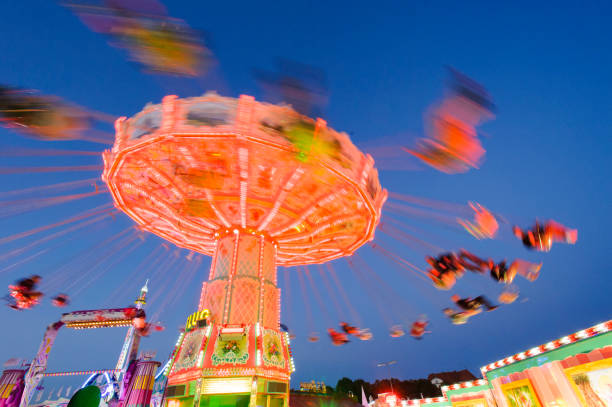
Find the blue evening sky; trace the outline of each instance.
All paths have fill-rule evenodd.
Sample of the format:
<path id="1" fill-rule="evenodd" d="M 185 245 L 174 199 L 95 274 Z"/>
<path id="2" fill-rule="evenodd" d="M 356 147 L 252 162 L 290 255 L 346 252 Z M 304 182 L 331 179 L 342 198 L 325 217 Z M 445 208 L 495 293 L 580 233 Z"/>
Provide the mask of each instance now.
<path id="1" fill-rule="evenodd" d="M 423 112 L 441 97 L 448 64 L 486 85 L 498 107 L 496 120 L 483 125 L 486 160 L 480 169 L 451 177 L 419 164 L 408 156 L 380 158 L 382 184 L 390 191 L 454 203 L 479 202 L 513 222 L 526 226 L 536 218 L 551 218 L 580 230 L 576 246 L 557 244 L 548 254 L 527 253 L 503 223 L 498 241 L 476 241 L 461 231 L 422 219 L 402 219 L 426 231 L 419 237 L 445 249 L 467 248 L 498 259 L 520 257 L 544 262 L 541 277 L 533 283 L 518 281 L 524 300 L 476 317 L 468 325 L 452 326 L 440 312 L 451 296 L 400 272 L 368 247 L 359 252 L 386 285 L 368 291 L 342 259 L 333 265 L 364 325 L 372 329 L 375 339 L 334 348 L 326 338 L 312 345 L 305 339 L 312 329 L 322 333 L 340 318 L 316 266 L 310 269 L 327 309 L 321 310 L 310 285 L 306 286 L 315 326 L 311 328 L 295 269 L 279 269 L 281 289 L 288 280 L 290 294 L 283 297 L 282 319 L 299 336 L 292 344 L 297 368 L 292 381 L 323 380 L 333 385 L 343 376 L 373 380 L 387 374 L 375 368 L 377 361 L 399 360 L 390 373 L 399 378 L 419 378 L 431 372 L 468 368 L 476 375 L 482 365 L 610 318 L 612 276 L 610 264 L 610 214 L 612 57 L 610 51 L 612 6 L 606 1 L 576 2 L 402 1 L 203 2 L 187 0 L 168 2 L 169 14 L 206 33 L 218 63 L 209 75 L 199 80 L 182 80 L 146 75 L 119 50 L 108 45 L 107 39 L 89 31 L 70 11 L 49 0 L 5 1 L 0 14 L 0 83 L 32 88 L 114 116 L 135 114 L 148 102 L 159 102 L 168 92 L 191 97 L 213 88 L 223 95 L 261 94 L 252 74 L 254 68 L 273 69 L 275 57 L 283 57 L 322 68 L 329 79 L 330 97 L 323 117 L 336 129 L 350 132 L 355 142 L 361 146 L 410 145 L 423 133 Z M 46 235 L 39 235 L 0 247 L 0 288 L 27 274 L 40 273 L 55 292 L 71 286 L 72 310 L 128 305 L 146 277 L 150 277 L 151 313 L 157 313 L 167 329 L 144 340 L 143 349 L 156 349 L 160 360 L 169 354 L 187 315 L 195 310 L 201 282 L 208 277 L 209 259 L 204 257 L 200 267 L 190 279 L 185 250 L 179 250 L 180 258 L 170 265 L 175 248 L 159 249 L 161 240 L 153 236 L 121 258 L 128 246 L 115 253 L 112 243 L 99 245 L 133 223 L 123 214 L 3 260 L 2 255 Z M 61 332 L 49 363 L 49 371 L 97 369 L 114 367 L 125 332 L 121 329 Z M 0 359 L 34 357 L 46 325 L 58 319 L 61 311 L 45 303 L 25 313 L 1 307 Z M 66 218 L 111 201 L 104 194 L 11 217 L 0 217 L 0 238 Z M 0 175 L 0 192 L 100 176 L 95 172 Z M 0 128 L 0 148 L 49 148 L 101 151 L 104 146 L 83 142 L 39 142 Z M 426 313 L 432 322 L 432 334 L 419 342 L 407 337 L 392 339 L 387 335 L 386 317 L 404 323 Z M 18 157 L 0 155 L 0 167 L 102 164 L 99 157 Z M 465 296 L 485 294 L 495 299 L 501 289 L 483 278 L 468 276 L 452 291 Z M 376 241 L 424 268 L 423 253 L 402 245 L 379 233 Z M 153 261 L 138 269 L 143 259 L 154 249 Z M 50 190 L 48 196 L 76 193 Z"/>

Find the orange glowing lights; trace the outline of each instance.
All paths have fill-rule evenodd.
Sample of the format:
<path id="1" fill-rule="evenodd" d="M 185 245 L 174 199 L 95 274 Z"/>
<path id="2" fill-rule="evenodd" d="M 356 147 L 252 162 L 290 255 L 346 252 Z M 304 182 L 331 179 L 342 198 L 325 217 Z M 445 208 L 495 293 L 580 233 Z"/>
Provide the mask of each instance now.
<path id="1" fill-rule="evenodd" d="M 103 177 L 117 206 L 138 223 L 140 227 L 182 247 L 213 256 L 216 241 L 225 229 L 251 230 L 276 244 L 278 266 L 320 263 L 351 254 L 364 243 L 373 239 L 387 193 L 381 187 L 372 158 L 357 149 L 346 134 L 329 129 L 323 119 L 315 121 L 297 113 L 289 107 L 265 104 L 245 95 L 237 99 L 208 94 L 202 97 L 183 99 L 168 95 L 160 105 L 149 106 L 131 119 L 120 118 L 116 124 L 116 140 L 112 150 L 104 152 L 105 169 Z M 298 123 L 310 123 L 312 143 L 296 142 L 290 131 Z M 317 147 L 321 142 L 335 146 L 332 150 Z"/>

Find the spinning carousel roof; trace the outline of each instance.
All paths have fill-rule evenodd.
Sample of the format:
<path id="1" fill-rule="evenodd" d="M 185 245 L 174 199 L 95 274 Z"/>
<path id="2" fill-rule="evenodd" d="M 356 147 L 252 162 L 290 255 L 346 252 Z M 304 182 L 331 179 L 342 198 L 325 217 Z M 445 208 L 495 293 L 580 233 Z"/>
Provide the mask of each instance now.
<path id="1" fill-rule="evenodd" d="M 372 157 L 365 155 L 354 146 L 347 135 L 328 128 L 322 119 L 315 121 L 299 114 L 289 107 L 260 103 L 247 95 L 238 99 L 209 94 L 200 97 L 182 99 L 168 95 L 160 105 L 150 105 L 131 119 L 121 118 L 116 121 L 116 140 L 112 150 L 104 152 L 105 167 L 104 176 L 116 205 L 145 229 L 180 246 L 212 256 L 219 236 L 237 229 L 263 235 L 275 242 L 277 249 L 277 265 L 292 265 L 319 263 L 350 254 L 373 237 L 387 193 L 381 187 Z"/>

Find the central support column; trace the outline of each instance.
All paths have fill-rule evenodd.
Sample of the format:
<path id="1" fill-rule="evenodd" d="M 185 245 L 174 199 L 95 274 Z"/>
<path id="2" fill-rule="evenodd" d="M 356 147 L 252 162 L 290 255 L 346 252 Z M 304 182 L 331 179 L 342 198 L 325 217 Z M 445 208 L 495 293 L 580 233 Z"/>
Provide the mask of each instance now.
<path id="1" fill-rule="evenodd" d="M 203 400 L 211 400 L 215 397 L 227 397 L 213 395 L 219 380 L 231 380 L 231 387 L 249 392 L 249 407 L 273 405 L 283 407 L 288 406 L 289 379 L 292 369 L 291 357 L 288 348 L 288 336 L 280 331 L 280 291 L 277 285 L 276 244 L 264 234 L 238 228 L 226 230 L 219 234 L 208 281 L 204 283 L 200 299 L 199 310 L 208 309 L 210 313 L 210 320 L 215 327 L 209 348 L 215 348 L 204 359 L 204 376 L 201 389 Z M 219 353 L 219 346 L 228 346 L 233 339 L 239 348 L 238 355 L 244 356 L 244 350 L 249 349 L 248 361 L 238 361 L 228 364 L 222 361 L 224 350 Z M 240 325 L 246 332 L 243 336 L 233 338 L 228 332 Z"/>
<path id="2" fill-rule="evenodd" d="M 168 378 L 165 407 L 208 407 L 222 405 L 288 407 L 290 374 L 294 371 L 288 333 L 280 331 L 280 290 L 277 285 L 276 250 L 275 242 L 264 234 L 254 231 L 237 227 L 220 231 L 217 235 L 216 249 L 211 265 L 209 280 L 203 284 L 198 311 L 188 317 L 184 332 L 179 339 Z"/>
<path id="3" fill-rule="evenodd" d="M 227 230 L 218 240 L 216 252 L 211 265 L 209 281 L 204 283 L 200 299 L 199 310 L 206 308 L 211 312 L 211 321 L 217 324 L 228 325 L 240 324 L 253 325 L 257 323 L 266 328 L 278 329 L 280 320 L 280 291 L 277 286 L 276 251 L 274 243 L 263 235 L 243 231 L 239 229 Z"/>

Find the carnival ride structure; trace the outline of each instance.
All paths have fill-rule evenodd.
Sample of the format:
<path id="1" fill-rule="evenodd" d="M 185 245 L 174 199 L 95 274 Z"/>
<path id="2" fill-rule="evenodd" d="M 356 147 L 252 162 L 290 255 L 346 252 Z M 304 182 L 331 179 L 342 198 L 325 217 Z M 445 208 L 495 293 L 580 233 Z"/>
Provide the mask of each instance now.
<path id="1" fill-rule="evenodd" d="M 94 382 L 99 375 L 105 378 L 105 387 L 102 391 L 102 397 L 106 402 L 114 398 L 126 406 L 131 398 L 139 400 L 143 405 L 148 403 L 153 385 L 153 376 L 155 372 L 155 368 L 159 366 L 159 362 L 145 361 L 137 361 L 140 338 L 135 332 L 131 315 L 146 305 L 146 297 L 149 286 L 145 283 L 141 290 L 134 307 L 92 310 L 75 311 L 63 314 L 59 321 L 48 325 L 37 353 L 24 376 L 24 386 L 20 406 L 25 407 L 32 404 L 32 397 L 44 376 L 45 377 L 76 375 L 90 375 L 85 381 L 82 388 Z M 48 358 L 58 333 L 62 327 L 70 328 L 78 330 L 100 328 L 129 327 L 115 369 L 107 369 L 91 371 L 63 372 L 46 372 Z M 138 377 L 142 380 L 147 377 L 147 387 L 133 389 L 134 378 Z"/>
<path id="2" fill-rule="evenodd" d="M 196 389 L 188 403 L 229 390 L 250 399 L 251 404 L 280 399 L 287 401 L 292 363 L 289 348 L 289 335 L 280 329 L 280 290 L 277 286 L 277 266 L 318 264 L 349 255 L 373 238 L 387 194 L 380 186 L 373 159 L 359 151 L 345 134 L 334 131 L 321 119 L 313 120 L 297 113 L 290 107 L 261 103 L 246 95 L 237 99 L 208 94 L 201 97 L 182 99 L 168 95 L 160 105 L 150 105 L 130 119 L 117 119 L 115 145 L 103 154 L 105 166 L 103 177 L 117 207 L 133 219 L 141 229 L 151 232 L 181 247 L 212 256 L 210 275 L 202 288 L 199 310 L 209 310 L 208 322 L 187 328 L 179 340 L 179 348 L 169 373 L 167 397 L 185 403 L 186 388 L 192 382 Z"/>
<path id="3" fill-rule="evenodd" d="M 103 186 L 90 179 L 45 186 L 40 189 L 95 187 L 94 192 L 49 198 L 21 209 L 21 200 L 8 202 L 6 207 L 18 213 L 109 192 L 115 206 L 111 202 L 58 222 L 2 238 L 0 243 L 8 243 L 67 225 L 64 230 L 52 233 L 2 255 L 4 259 L 20 255 L 44 243 L 123 212 L 137 223 L 86 251 L 89 255 L 104 247 L 95 268 L 109 258 L 112 267 L 145 239 L 144 230 L 191 252 L 184 257 L 191 265 L 182 269 L 172 258 L 168 243 L 163 243 L 143 260 L 138 268 L 176 281 L 160 308 L 184 291 L 188 273 L 193 279 L 202 258 L 198 253 L 213 257 L 208 281 L 203 283 L 197 312 L 190 317 L 166 372 L 168 379 L 167 404 L 191 405 L 230 391 L 243 401 L 270 403 L 287 400 L 289 379 L 293 366 L 289 345 L 289 330 L 280 325 L 280 294 L 276 266 L 297 267 L 308 318 L 310 309 L 304 287 L 304 274 L 314 291 L 313 296 L 324 313 L 329 312 L 306 266 L 326 264 L 318 269 L 337 310 L 341 309 L 328 282 L 333 281 L 352 316 L 340 319 L 363 327 L 329 261 L 345 257 L 350 268 L 365 286 L 394 338 L 405 334 L 394 313 L 375 301 L 387 302 L 394 291 L 355 251 L 373 239 L 376 229 L 401 244 L 439 253 L 444 250 L 427 242 L 404 230 L 416 230 L 398 220 L 387 216 L 384 223 L 380 222 L 383 203 L 385 212 L 436 220 L 463 230 L 468 220 L 436 212 L 486 213 L 487 223 L 475 218 L 468 231 L 483 237 L 495 237 L 498 216 L 479 206 L 468 207 L 395 193 L 388 194 L 396 201 L 386 204 L 387 192 L 380 185 L 372 157 L 360 152 L 345 134 L 332 130 L 323 119 L 312 120 L 288 106 L 257 102 L 251 97 L 229 98 L 210 93 L 200 97 L 183 99 L 167 95 L 159 105 L 148 105 L 131 119 L 121 118 L 115 122 L 115 141 L 111 149 L 104 152 Z M 403 270 L 430 284 L 431 274 L 384 247 L 378 241 L 369 245 Z M 48 281 L 61 288 L 75 266 L 64 264 Z M 68 292 L 87 277 L 87 272 L 65 285 Z M 72 167 L 41 167 L 41 171 L 72 171 Z M 360 339 L 369 340 L 373 335 L 366 329 L 358 329 Z M 38 187 L 8 192 L 9 196 L 36 191 Z M 99 170 L 99 166 L 75 166 L 74 170 Z M 312 343 L 320 339 L 313 328 L 309 338 Z M 22 259 L 18 264 L 32 260 L 41 253 Z M 49 154 L 66 154 L 71 152 L 52 150 Z M 182 259 L 177 248 L 174 257 Z"/>
<path id="4" fill-rule="evenodd" d="M 297 85 L 292 78 L 279 77 L 271 82 L 285 90 L 283 98 L 294 107 L 256 102 L 252 97 L 228 98 L 211 93 L 192 98 L 165 97 L 161 104 L 149 105 L 133 117 L 116 120 L 114 135 L 101 130 L 93 122 L 111 122 L 110 116 L 74 107 L 53 97 L 25 96 L 23 90 L 2 87 L 1 124 L 22 134 L 47 141 L 72 139 L 114 146 L 103 153 L 104 165 L 67 165 L 43 167 L 0 167 L 0 174 L 103 171 L 104 186 L 95 177 L 1 192 L 0 217 L 7 217 L 109 193 L 114 200 L 54 222 L 0 238 L 0 244 L 16 244 L 0 255 L 0 261 L 18 260 L 1 270 L 8 271 L 44 255 L 48 246 L 63 237 L 64 243 L 88 226 L 112 221 L 120 210 L 137 223 L 96 244 L 57 269 L 46 267 L 44 280 L 54 287 L 44 292 L 61 291 L 77 295 L 95 278 L 111 270 L 146 239 L 143 229 L 165 240 L 130 272 L 173 280 L 158 307 L 166 311 L 196 274 L 203 254 L 212 257 L 209 279 L 203 283 L 198 309 L 189 317 L 163 376 L 168 377 L 167 406 L 213 403 L 211 396 L 234 393 L 237 401 L 268 406 L 287 401 L 289 379 L 293 366 L 289 347 L 290 331 L 280 325 L 280 292 L 276 266 L 297 268 L 312 343 L 320 339 L 313 324 L 309 301 L 317 300 L 329 333 L 337 322 L 346 321 L 358 327 L 359 339 L 368 340 L 373 337 L 350 302 L 329 261 L 345 257 L 352 274 L 364 287 L 394 338 L 401 338 L 423 306 L 419 298 L 418 312 L 407 311 L 411 304 L 355 251 L 374 238 L 375 229 L 393 240 L 393 244 L 408 246 L 428 258 L 449 251 L 429 242 L 432 230 L 413 227 L 391 216 L 432 220 L 481 238 L 494 238 L 504 218 L 476 204 L 470 207 L 390 192 L 392 202 L 386 203 L 387 192 L 381 188 L 373 158 L 357 149 L 346 134 L 334 131 L 321 119 L 309 119 L 312 88 Z M 427 137 L 415 152 L 426 163 L 443 172 L 454 173 L 477 168 L 485 153 L 475 128 L 482 122 L 493 118 L 491 101 L 482 87 L 455 74 L 457 87 L 429 113 Z M 195 38 L 170 35 L 184 24 L 169 26 L 165 12 L 154 12 L 156 25 L 140 10 L 126 20 L 118 6 L 89 7 L 83 3 L 107 3 L 78 0 L 72 8 L 80 17 L 95 17 L 112 22 L 118 30 L 100 30 L 95 21 L 91 29 L 132 41 L 129 50 L 148 70 L 190 76 L 200 70 L 184 61 L 202 59 L 201 47 L 189 48 Z M 440 288 L 431 273 L 401 257 L 378 240 L 368 246 L 388 259 L 397 270 Z M 88 151 L 20 148 L 2 153 L 8 156 L 36 156 L 99 157 L 99 151 Z M 338 316 L 329 315 L 330 304 L 324 302 L 307 266 L 326 264 L 318 268 Z M 516 301 L 518 289 L 505 285 L 505 303 Z M 175 42 L 187 41 L 183 52 L 172 53 Z M 50 196 L 54 192 L 88 188 L 80 193 Z M 190 251 L 184 257 L 166 241 Z M 312 298 L 305 292 L 304 275 L 312 287 Z M 291 271 L 282 279 L 289 289 Z M 350 317 L 343 310 L 339 300 L 345 301 Z M 146 8 L 156 1 L 146 0 L 140 5 Z M 385 207 L 385 222 L 380 222 L 383 203 Z M 403 307 L 389 306 L 390 302 L 402 302 Z M 453 274 L 454 283 L 463 272 Z M 158 390 L 156 404 L 163 398 Z M 435 312 L 444 306 L 437 302 Z"/>

